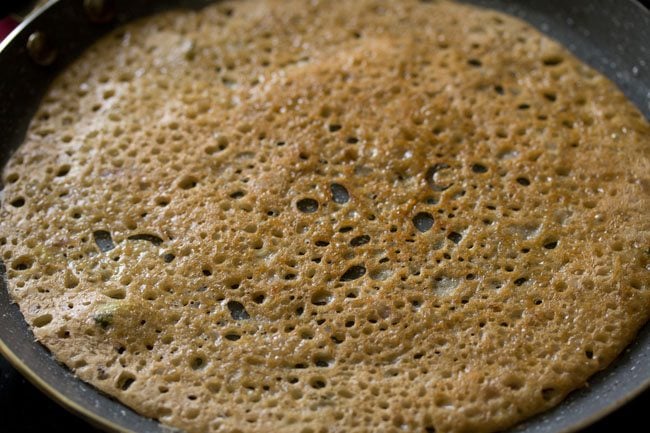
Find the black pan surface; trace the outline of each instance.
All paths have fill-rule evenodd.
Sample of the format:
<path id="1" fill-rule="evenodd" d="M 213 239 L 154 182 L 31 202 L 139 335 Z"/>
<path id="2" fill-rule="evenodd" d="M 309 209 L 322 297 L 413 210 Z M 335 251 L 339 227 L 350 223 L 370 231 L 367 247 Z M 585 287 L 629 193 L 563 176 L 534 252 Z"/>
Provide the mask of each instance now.
<path id="1" fill-rule="evenodd" d="M 121 24 L 142 16 L 175 7 L 198 8 L 212 1 L 208 0 L 90 0 L 52 0 L 49 4 L 27 20 L 0 45 L 0 164 L 4 165 L 11 154 L 22 142 L 29 122 L 49 84 L 59 71 L 77 57 L 85 48 L 102 35 Z M 582 60 L 602 72 L 618 85 L 631 101 L 650 119 L 650 13 L 634 0 L 462 0 L 468 3 L 488 7 L 520 17 L 560 42 Z M 16 305 L 11 303 L 6 288 L 4 265 L 0 265 L 0 352 L 34 384 L 65 407 L 105 430 L 124 432 L 169 432 L 170 429 L 139 415 L 76 378 L 69 370 L 57 363 L 46 349 L 37 343 Z M 647 324 L 627 350 L 608 369 L 592 377 L 588 387 L 573 393 L 559 406 L 512 429 L 511 433 L 566 433 L 578 430 L 607 414 L 650 387 L 650 324 Z M 27 48 L 29 36 L 40 31 L 44 44 L 37 50 Z"/>

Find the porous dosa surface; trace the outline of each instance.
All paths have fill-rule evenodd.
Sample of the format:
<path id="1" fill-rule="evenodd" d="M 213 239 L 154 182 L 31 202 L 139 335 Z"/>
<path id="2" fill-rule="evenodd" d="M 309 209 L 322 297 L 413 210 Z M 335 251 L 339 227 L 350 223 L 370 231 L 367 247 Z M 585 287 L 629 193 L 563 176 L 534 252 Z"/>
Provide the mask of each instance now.
<path id="1" fill-rule="evenodd" d="M 650 126 L 610 82 L 524 23 L 497 13 L 446 2 L 390 1 L 248 1 L 218 3 L 199 12 L 179 11 L 155 16 L 120 29 L 93 46 L 53 84 L 31 125 L 27 138 L 4 169 L 0 241 L 11 292 L 39 340 L 80 377 L 145 415 L 191 432 L 485 432 L 503 429 L 556 403 L 616 357 L 650 315 Z"/>

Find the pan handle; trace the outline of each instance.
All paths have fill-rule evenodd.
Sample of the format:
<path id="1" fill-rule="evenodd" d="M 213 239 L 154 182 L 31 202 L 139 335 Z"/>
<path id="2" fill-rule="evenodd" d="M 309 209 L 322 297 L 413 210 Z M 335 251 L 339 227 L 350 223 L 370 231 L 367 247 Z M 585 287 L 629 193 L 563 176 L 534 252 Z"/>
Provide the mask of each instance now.
<path id="1" fill-rule="evenodd" d="M 15 0 L 4 2 L 0 8 L 0 43 L 16 26 L 28 15 L 39 6 L 41 6 L 45 2 L 36 0 Z"/>
<path id="2" fill-rule="evenodd" d="M 11 33 L 11 32 L 19 23 L 14 17 L 10 16 L 5 17 L 0 19 L 0 42 L 7 36 Z"/>

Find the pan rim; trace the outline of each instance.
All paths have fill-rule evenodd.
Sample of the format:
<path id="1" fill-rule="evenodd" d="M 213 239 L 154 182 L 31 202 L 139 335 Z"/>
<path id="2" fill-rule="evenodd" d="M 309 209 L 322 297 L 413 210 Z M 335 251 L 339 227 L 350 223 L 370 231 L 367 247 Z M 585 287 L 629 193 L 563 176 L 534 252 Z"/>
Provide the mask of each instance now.
<path id="1" fill-rule="evenodd" d="M 102 416 L 95 412 L 91 411 L 80 405 L 52 386 L 40 375 L 33 370 L 16 355 L 4 341 L 0 337 L 0 354 L 26 379 L 49 398 L 71 413 L 106 431 L 118 433 L 140 433 L 135 431 L 121 426 Z M 70 371 L 67 367 L 59 363 L 53 359 L 60 367 Z M 93 387 L 95 391 L 100 392 L 99 390 Z M 36 345 L 42 343 L 35 341 Z M 29 326 L 25 321 L 25 326 Z M 80 380 L 77 376 L 77 380 Z"/>
<path id="2" fill-rule="evenodd" d="M 44 13 L 52 6 L 61 0 L 49 0 L 47 3 L 37 8 L 31 12 L 0 42 L 0 54 L 23 32 L 25 28 L 30 26 L 34 20 Z"/>
<path id="3" fill-rule="evenodd" d="M 107 418 L 100 415 L 85 408 L 72 400 L 52 386 L 40 375 L 33 370 L 17 355 L 16 355 L 0 335 L 0 355 L 5 359 L 26 379 L 49 398 L 63 408 L 73 414 L 78 416 L 94 425 L 107 431 L 119 433 L 138 433 L 132 430 L 124 428 L 114 423 Z M 0 54 L 41 15 L 60 0 L 51 0 L 33 11 L 0 42 Z M 24 325 L 33 333 L 26 321 Z M 62 368 L 68 368 L 54 360 Z M 35 341 L 35 345 L 42 343 Z"/>
<path id="4" fill-rule="evenodd" d="M 95 426 L 112 433 L 140 433 L 118 425 L 107 418 L 83 407 L 59 391 L 23 362 L 0 337 L 0 354 L 25 378 L 48 397 L 66 410 L 82 418 Z M 620 408 L 637 397 L 642 393 L 650 388 L 650 376 L 634 389 L 605 407 L 580 421 L 562 430 L 557 430 L 557 433 L 573 433 L 589 426 Z M 540 415 L 547 413 L 562 404 L 561 401 L 557 406 L 538 413 L 510 428 L 516 429 Z M 51 358 L 61 368 L 71 372 L 68 367 Z M 610 365 L 594 374 L 605 372 L 612 366 Z M 637 334 L 650 325 L 650 321 L 641 328 Z M 619 357 L 631 347 L 627 346 L 619 356 Z M 92 387 L 96 392 L 101 393 L 97 388 Z M 30 326 L 25 322 L 25 326 L 31 330 Z M 124 403 L 114 400 L 125 407 Z M 42 344 L 36 340 L 34 344 Z M 82 380 L 76 376 L 76 380 Z M 572 392 L 581 391 L 577 389 Z"/>

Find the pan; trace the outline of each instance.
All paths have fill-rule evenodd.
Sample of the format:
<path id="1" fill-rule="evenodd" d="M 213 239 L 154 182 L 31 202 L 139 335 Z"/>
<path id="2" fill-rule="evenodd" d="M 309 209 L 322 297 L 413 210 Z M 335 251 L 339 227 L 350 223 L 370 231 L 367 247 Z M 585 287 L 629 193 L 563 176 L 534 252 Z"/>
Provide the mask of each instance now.
<path id="1" fill-rule="evenodd" d="M 13 151 L 22 143 L 29 123 L 50 83 L 59 72 L 93 42 L 119 25 L 146 15 L 174 8 L 201 8 L 212 1 L 206 0 L 53 0 L 22 23 L 0 46 L 0 164 L 4 165 Z M 650 119 L 650 13 L 634 0 L 530 0 L 525 2 L 514 0 L 464 0 L 464 2 L 495 9 L 519 17 L 560 42 L 580 59 L 603 73 L 615 83 L 646 117 Z M 4 265 L 0 264 L 0 352 L 25 376 L 45 393 L 66 408 L 106 431 L 123 432 L 169 432 L 170 428 L 135 413 L 118 402 L 79 380 L 68 370 L 57 362 L 43 346 L 38 344 L 16 305 L 12 303 L 6 289 Z M 592 377 L 588 386 L 573 393 L 558 406 L 511 429 L 511 433 L 567 433 L 583 428 L 619 407 L 650 387 L 650 323 L 639 332 L 633 343 L 605 370 Z"/>

